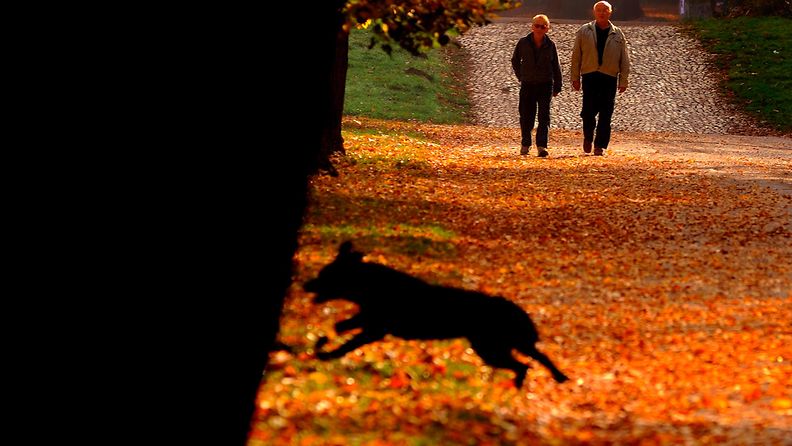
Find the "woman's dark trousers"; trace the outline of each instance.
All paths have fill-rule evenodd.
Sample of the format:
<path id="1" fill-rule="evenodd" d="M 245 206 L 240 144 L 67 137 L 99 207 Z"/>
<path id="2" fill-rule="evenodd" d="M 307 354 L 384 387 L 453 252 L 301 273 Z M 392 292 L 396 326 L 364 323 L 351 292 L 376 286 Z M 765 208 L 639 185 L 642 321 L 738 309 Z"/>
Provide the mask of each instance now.
<path id="1" fill-rule="evenodd" d="M 583 103 L 580 115 L 583 121 L 584 140 L 593 141 L 594 147 L 606 149 L 609 143 L 611 132 L 611 120 L 614 109 L 617 84 L 617 78 L 598 72 L 593 72 L 582 75 Z M 599 121 L 597 122 L 597 114 L 599 114 Z"/>
<path id="2" fill-rule="evenodd" d="M 519 111 L 521 132 L 522 146 L 531 146 L 531 132 L 533 128 L 537 113 L 537 104 L 538 106 L 538 123 L 536 135 L 536 143 L 537 147 L 547 147 L 550 122 L 550 103 L 552 96 L 552 83 L 531 84 L 522 82 L 520 90 Z"/>

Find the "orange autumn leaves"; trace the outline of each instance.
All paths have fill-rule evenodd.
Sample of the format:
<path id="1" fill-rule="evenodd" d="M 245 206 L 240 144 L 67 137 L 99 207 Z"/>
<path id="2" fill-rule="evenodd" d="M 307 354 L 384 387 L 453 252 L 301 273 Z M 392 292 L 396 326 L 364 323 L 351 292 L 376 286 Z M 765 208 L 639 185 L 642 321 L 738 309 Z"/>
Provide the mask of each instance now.
<path id="1" fill-rule="evenodd" d="M 296 259 L 295 283 L 284 311 L 280 339 L 296 351 L 275 353 L 260 392 L 251 446 L 278 444 L 656 444 L 683 443 L 784 444 L 792 433 L 792 244 L 788 197 L 749 181 L 709 174 L 706 162 L 683 156 L 665 156 L 622 140 L 623 146 L 602 159 L 581 155 L 576 132 L 554 131 L 550 160 L 517 156 L 516 130 L 356 120 L 345 121 L 347 155 L 336 160 L 341 176 L 313 178 L 310 205 Z M 523 389 L 514 389 L 510 372 L 485 367 L 464 341 L 421 342 L 387 338 L 331 362 L 317 361 L 311 348 L 320 335 L 337 345 L 332 323 L 355 314 L 354 306 L 343 301 L 314 306 L 300 285 L 334 257 L 339 242 L 351 238 L 367 258 L 434 282 L 508 297 L 532 315 L 542 338 L 541 348 L 573 379 L 559 386 L 534 362 Z M 738 160 L 754 169 L 763 169 L 756 160 Z"/>

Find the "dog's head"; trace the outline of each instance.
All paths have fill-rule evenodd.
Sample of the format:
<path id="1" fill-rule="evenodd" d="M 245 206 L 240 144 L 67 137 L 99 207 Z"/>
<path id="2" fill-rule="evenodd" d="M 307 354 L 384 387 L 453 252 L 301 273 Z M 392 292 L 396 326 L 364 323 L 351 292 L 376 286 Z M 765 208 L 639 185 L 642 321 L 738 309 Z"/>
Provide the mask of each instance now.
<path id="1" fill-rule="evenodd" d="M 357 266 L 362 262 L 363 254 L 354 251 L 350 241 L 346 241 L 340 245 L 338 254 L 332 262 L 322 268 L 317 278 L 307 281 L 304 285 L 304 290 L 310 292 L 317 293 L 312 302 L 317 303 L 327 302 L 334 299 L 345 298 L 355 278 L 355 271 Z"/>

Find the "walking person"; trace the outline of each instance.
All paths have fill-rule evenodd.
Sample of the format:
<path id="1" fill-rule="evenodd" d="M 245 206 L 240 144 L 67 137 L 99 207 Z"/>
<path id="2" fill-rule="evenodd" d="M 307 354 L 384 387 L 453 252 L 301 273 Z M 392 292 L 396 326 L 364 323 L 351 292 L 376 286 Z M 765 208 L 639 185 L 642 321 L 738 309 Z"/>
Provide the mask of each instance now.
<path id="1" fill-rule="evenodd" d="M 528 155 L 532 144 L 531 136 L 538 109 L 538 123 L 536 134 L 537 157 L 544 157 L 548 155 L 548 137 L 550 122 L 550 107 L 551 97 L 557 96 L 561 92 L 562 78 L 560 65 L 555 43 L 546 35 L 550 27 L 550 21 L 546 15 L 540 14 L 532 18 L 532 31 L 526 36 L 520 39 L 515 48 L 511 62 L 515 74 L 520 82 L 519 110 L 521 133 L 521 155 Z"/>
<path id="2" fill-rule="evenodd" d="M 577 31 L 571 59 L 571 74 L 572 86 L 575 91 L 580 90 L 582 77 L 583 101 L 581 114 L 584 136 L 583 147 L 584 153 L 591 153 L 593 143 L 594 155 L 603 155 L 609 144 L 611 133 L 611 120 L 614 110 L 616 90 L 622 93 L 627 89 L 630 63 L 627 40 L 622 30 L 611 23 L 612 5 L 605 1 L 599 1 L 592 7 L 595 20 L 584 25 Z"/>

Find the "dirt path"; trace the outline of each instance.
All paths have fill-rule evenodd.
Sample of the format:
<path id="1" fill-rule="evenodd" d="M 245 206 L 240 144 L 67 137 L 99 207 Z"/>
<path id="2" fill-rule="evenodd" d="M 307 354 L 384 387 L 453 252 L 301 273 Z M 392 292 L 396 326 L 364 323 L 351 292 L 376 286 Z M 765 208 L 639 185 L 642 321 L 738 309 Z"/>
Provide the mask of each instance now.
<path id="1" fill-rule="evenodd" d="M 726 135 L 697 135 L 677 133 L 658 134 L 654 133 L 624 132 L 614 146 L 615 152 L 619 154 L 637 153 L 658 159 L 684 159 L 696 165 L 690 169 L 701 174 L 724 176 L 736 182 L 754 182 L 771 188 L 781 194 L 792 197 L 792 139 L 783 137 Z"/>

